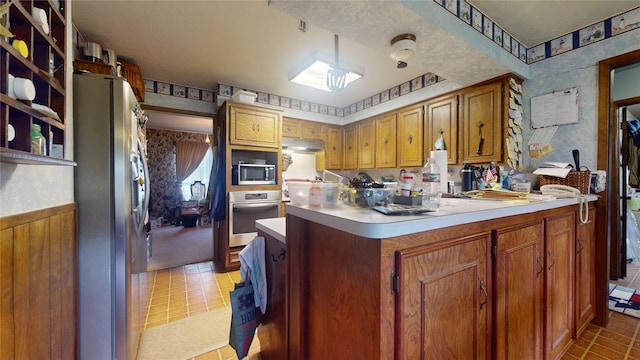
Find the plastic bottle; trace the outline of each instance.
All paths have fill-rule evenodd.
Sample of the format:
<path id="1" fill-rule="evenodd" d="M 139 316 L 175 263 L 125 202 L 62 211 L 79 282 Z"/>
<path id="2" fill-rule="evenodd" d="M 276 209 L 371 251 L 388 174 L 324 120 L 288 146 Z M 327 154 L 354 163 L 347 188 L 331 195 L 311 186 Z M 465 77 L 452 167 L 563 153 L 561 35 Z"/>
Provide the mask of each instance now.
<path id="1" fill-rule="evenodd" d="M 310 207 L 320 207 L 322 203 L 322 190 L 320 186 L 315 184 L 313 184 L 310 189 L 309 192 L 309 199 L 308 203 Z"/>
<path id="2" fill-rule="evenodd" d="M 41 134 L 41 126 L 37 124 L 31 124 L 31 132 L 32 152 L 35 154 L 46 155 L 46 141 L 45 137 Z"/>
<path id="3" fill-rule="evenodd" d="M 422 170 L 423 203 L 423 207 L 434 209 L 439 209 L 441 194 L 440 185 L 440 170 L 434 159 L 428 157 L 427 161 Z"/>

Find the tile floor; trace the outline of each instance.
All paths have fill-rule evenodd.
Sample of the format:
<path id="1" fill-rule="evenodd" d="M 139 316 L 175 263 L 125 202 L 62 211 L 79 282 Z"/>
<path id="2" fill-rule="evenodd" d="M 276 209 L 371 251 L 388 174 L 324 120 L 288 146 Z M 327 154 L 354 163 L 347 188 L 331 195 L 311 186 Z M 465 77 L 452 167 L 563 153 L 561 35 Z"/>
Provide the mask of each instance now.
<path id="1" fill-rule="evenodd" d="M 562 357 L 563 360 L 586 359 L 590 360 L 600 359 L 615 360 L 640 359 L 640 319 L 635 318 L 630 316 L 611 311 L 609 313 L 609 324 L 607 328 L 603 328 L 590 324 L 569 349 L 566 354 Z M 627 267 L 627 277 L 614 283 L 631 288 L 640 289 L 640 267 L 630 263 Z"/>
<path id="2" fill-rule="evenodd" d="M 143 330 L 195 315 L 229 306 L 229 293 L 233 288 L 234 284 L 241 280 L 239 271 L 224 273 L 215 273 L 211 261 L 197 264 L 187 265 L 169 269 L 147 272 L 147 285 L 150 301 L 147 311 Z M 235 360 L 237 357 L 233 348 L 228 346 L 199 356 L 192 360 Z M 259 342 L 256 335 L 252 344 L 248 358 L 256 358 L 259 351 Z"/>
<path id="3" fill-rule="evenodd" d="M 233 284 L 240 281 L 239 271 L 224 273 L 215 273 L 211 262 L 206 262 L 147 273 L 148 289 L 150 296 L 150 304 L 146 315 L 145 328 L 150 328 L 204 312 L 221 308 L 229 305 L 229 291 L 233 288 Z M 563 357 L 562 360 L 591 359 L 623 360 L 640 359 L 640 320 L 632 317 L 611 311 L 609 325 L 606 329 L 590 324 Z M 236 360 L 235 351 L 229 346 L 198 356 L 192 360 Z M 640 266 L 629 265 L 627 278 L 616 282 L 624 286 L 640 289 Z M 250 359 L 258 358 L 259 342 L 256 336 L 249 355 Z"/>

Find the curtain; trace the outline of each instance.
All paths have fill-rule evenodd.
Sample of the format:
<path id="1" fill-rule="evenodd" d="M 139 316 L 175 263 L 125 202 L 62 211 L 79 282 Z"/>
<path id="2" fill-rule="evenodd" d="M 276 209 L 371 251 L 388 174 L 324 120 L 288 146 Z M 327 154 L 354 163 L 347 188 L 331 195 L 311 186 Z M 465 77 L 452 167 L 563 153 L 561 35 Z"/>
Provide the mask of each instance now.
<path id="1" fill-rule="evenodd" d="M 209 144 L 201 142 L 176 141 L 176 175 L 178 183 L 182 183 L 200 164 L 209 148 Z"/>

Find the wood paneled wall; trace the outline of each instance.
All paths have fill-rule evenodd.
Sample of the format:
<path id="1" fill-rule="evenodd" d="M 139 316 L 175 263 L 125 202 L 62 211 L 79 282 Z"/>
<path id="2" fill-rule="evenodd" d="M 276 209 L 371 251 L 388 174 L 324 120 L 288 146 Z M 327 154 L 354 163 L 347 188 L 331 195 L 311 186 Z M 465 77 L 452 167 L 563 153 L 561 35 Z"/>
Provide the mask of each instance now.
<path id="1" fill-rule="evenodd" d="M 22 214 L 0 218 L 0 359 L 77 359 L 77 211 L 76 204 L 69 204 Z"/>

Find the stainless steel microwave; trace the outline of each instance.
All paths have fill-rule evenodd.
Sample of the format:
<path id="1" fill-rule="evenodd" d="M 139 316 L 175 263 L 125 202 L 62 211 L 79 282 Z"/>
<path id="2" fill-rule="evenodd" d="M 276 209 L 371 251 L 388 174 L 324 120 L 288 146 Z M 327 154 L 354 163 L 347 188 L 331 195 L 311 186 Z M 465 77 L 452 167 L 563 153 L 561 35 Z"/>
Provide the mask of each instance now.
<path id="1" fill-rule="evenodd" d="M 277 179 L 275 165 L 261 164 L 254 164 L 240 163 L 236 165 L 233 165 L 232 178 L 232 185 L 267 185 L 276 184 Z"/>

